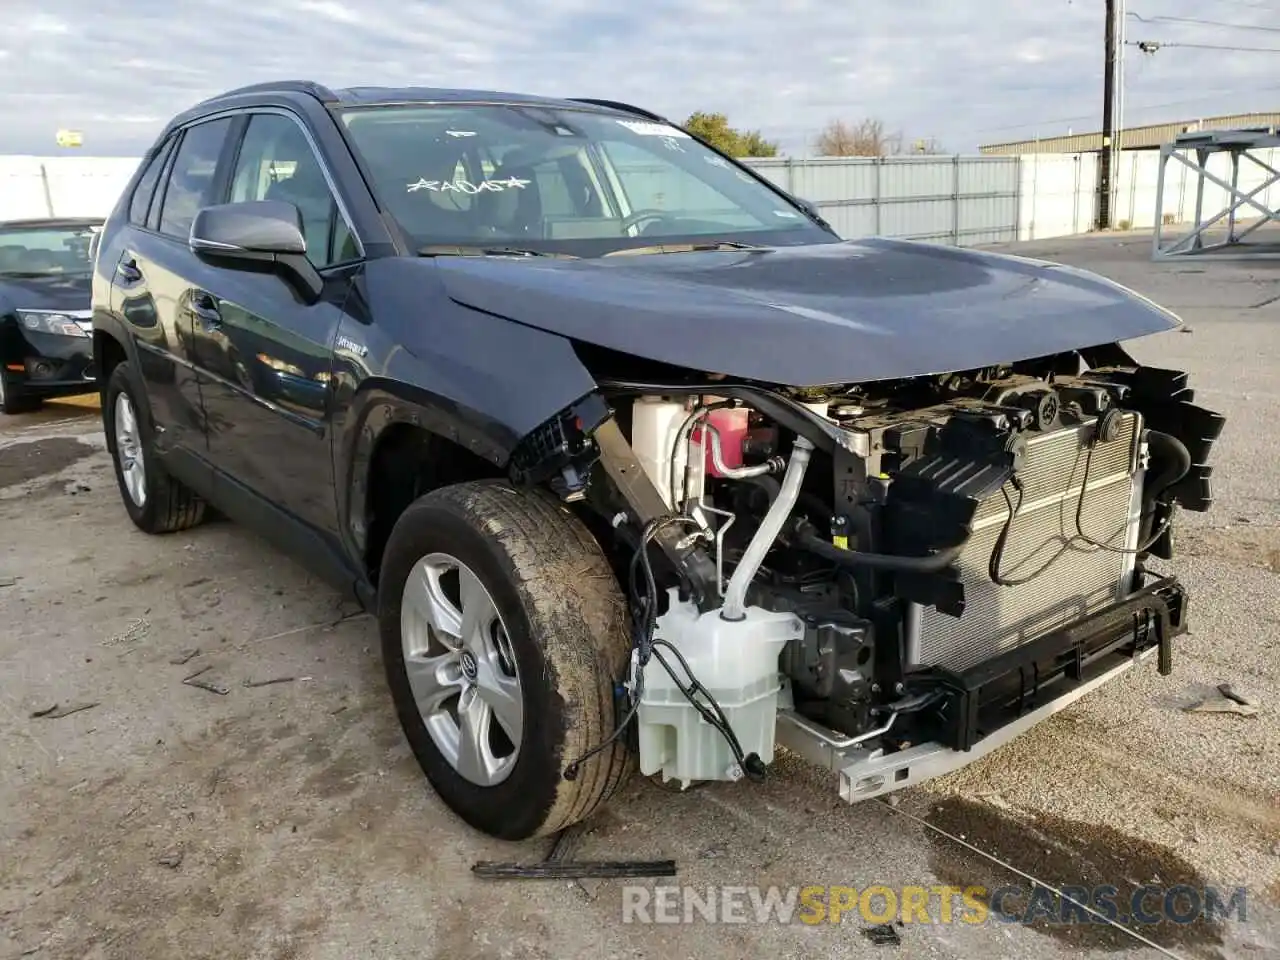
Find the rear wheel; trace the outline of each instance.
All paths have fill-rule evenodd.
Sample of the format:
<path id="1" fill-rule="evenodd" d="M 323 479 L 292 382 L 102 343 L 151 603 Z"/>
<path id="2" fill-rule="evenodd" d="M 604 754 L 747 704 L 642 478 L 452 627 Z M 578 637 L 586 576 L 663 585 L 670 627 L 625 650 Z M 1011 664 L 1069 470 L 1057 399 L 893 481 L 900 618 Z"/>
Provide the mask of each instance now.
<path id="1" fill-rule="evenodd" d="M 179 481 L 169 476 L 154 449 L 154 432 L 149 418 L 139 402 L 141 391 L 137 389 L 133 369 L 129 363 L 123 362 L 115 366 L 107 383 L 102 402 L 102 413 L 108 448 L 112 456 L 118 484 L 126 510 L 136 526 L 148 533 L 159 534 L 179 531 L 197 525 L 204 516 L 205 502 Z"/>
<path id="2" fill-rule="evenodd" d="M 634 760 L 620 742 L 584 763 L 573 781 L 563 779 L 563 768 L 609 736 L 614 726 L 614 680 L 624 675 L 629 654 L 624 601 L 603 552 L 586 528 L 553 497 L 495 480 L 449 486 L 417 500 L 400 518 L 390 536 L 380 577 L 379 616 L 385 667 L 399 720 L 420 766 L 443 801 L 467 823 L 488 834 L 510 840 L 550 834 L 583 819 L 615 792 L 634 770 Z"/>
<path id="3" fill-rule="evenodd" d="M 4 371 L 0 369 L 0 412 L 11 415 L 34 412 L 42 406 L 42 398 L 24 394 L 16 385 L 9 381 Z"/>

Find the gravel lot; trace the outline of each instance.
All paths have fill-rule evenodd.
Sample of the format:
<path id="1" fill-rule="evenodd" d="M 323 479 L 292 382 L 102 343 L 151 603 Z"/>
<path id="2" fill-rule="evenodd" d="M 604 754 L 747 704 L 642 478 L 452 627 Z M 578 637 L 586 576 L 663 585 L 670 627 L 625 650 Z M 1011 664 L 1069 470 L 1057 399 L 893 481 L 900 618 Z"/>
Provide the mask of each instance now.
<path id="1" fill-rule="evenodd" d="M 1192 586 L 1192 634 L 1177 647 L 1174 676 L 1160 679 L 1152 664 L 1093 694 L 981 763 L 889 804 L 842 805 L 823 772 L 784 761 L 764 786 L 714 785 L 680 795 L 640 780 L 598 817 L 579 852 L 584 857 L 676 858 L 684 884 L 988 885 L 1019 883 L 1017 875 L 924 826 L 926 821 L 1019 868 L 1055 884 L 1247 884 L 1248 921 L 1141 928 L 1161 951 L 1101 925 L 905 924 L 897 946 L 876 946 L 856 914 L 841 925 L 624 924 L 620 883 L 580 886 L 549 881 L 481 882 L 469 872 L 476 859 L 540 859 L 546 847 L 493 842 L 467 829 L 439 803 L 418 774 L 385 695 L 373 622 L 246 529 L 221 521 L 163 539 L 135 532 L 119 503 L 92 400 L 53 404 L 39 414 L 0 422 L 0 944 L 0 958 L 311 958 L 826 957 L 1280 956 L 1280 375 L 1280 262 L 1148 264 L 1145 234 L 1019 244 L 1018 251 L 1096 269 L 1181 312 L 1190 330 L 1131 345 L 1142 361 L 1189 368 L 1203 400 L 1229 417 L 1216 462 L 1218 503 L 1209 515 L 1185 515 L 1176 572 Z M 1258 716 L 1183 713 L 1180 707 L 1225 681 L 1258 703 Z M 180 682 L 206 666 L 201 678 L 227 686 L 224 696 Z M 65 716 L 32 716 L 54 706 L 97 705 Z"/>

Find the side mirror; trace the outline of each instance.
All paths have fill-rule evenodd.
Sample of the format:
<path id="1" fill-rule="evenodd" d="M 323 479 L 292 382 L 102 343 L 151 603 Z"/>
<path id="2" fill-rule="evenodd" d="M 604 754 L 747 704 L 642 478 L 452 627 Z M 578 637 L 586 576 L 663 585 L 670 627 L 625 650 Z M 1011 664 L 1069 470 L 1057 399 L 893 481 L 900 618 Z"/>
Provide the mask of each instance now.
<path id="1" fill-rule="evenodd" d="M 192 223 L 188 246 L 199 257 L 226 267 L 253 270 L 270 270 L 280 273 L 309 302 L 316 302 L 322 291 L 324 282 L 306 256 L 306 243 L 302 230 L 301 214 L 295 205 L 282 201 L 264 200 L 210 206 L 199 209 Z"/>

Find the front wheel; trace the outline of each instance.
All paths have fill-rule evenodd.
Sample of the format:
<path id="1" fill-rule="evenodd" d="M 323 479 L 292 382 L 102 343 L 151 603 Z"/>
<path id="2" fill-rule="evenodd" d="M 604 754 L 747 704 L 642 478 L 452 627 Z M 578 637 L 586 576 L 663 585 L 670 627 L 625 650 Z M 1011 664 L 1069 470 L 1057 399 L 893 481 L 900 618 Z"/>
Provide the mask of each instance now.
<path id="1" fill-rule="evenodd" d="M 604 554 L 586 527 L 552 496 L 494 480 L 445 487 L 419 499 L 400 517 L 389 540 L 381 573 L 378 609 L 385 668 L 398 717 L 415 757 L 440 798 L 467 823 L 490 835 L 513 841 L 553 833 L 581 820 L 612 795 L 634 770 L 634 760 L 621 739 L 583 764 L 572 782 L 563 778 L 563 769 L 609 736 L 614 729 L 614 683 L 626 670 L 629 654 L 624 601 Z"/>

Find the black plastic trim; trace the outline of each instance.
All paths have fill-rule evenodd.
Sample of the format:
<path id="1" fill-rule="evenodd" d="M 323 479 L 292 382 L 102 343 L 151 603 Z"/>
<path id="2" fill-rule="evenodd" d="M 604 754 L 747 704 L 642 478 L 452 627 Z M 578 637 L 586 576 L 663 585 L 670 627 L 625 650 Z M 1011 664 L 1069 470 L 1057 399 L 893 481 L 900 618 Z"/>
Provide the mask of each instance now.
<path id="1" fill-rule="evenodd" d="M 945 693 L 937 709 L 913 719 L 917 742 L 927 737 L 958 750 L 968 750 L 981 740 L 1034 709 L 1148 649 L 1157 647 L 1159 672 L 1167 676 L 1172 670 L 1172 638 L 1187 632 L 1187 596 L 1175 577 L 1157 579 L 1104 609 L 964 671 L 954 672 L 936 667 L 914 672 L 906 680 L 910 694 L 940 689 Z"/>

